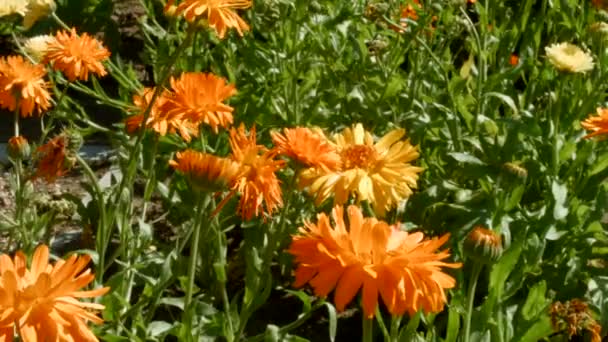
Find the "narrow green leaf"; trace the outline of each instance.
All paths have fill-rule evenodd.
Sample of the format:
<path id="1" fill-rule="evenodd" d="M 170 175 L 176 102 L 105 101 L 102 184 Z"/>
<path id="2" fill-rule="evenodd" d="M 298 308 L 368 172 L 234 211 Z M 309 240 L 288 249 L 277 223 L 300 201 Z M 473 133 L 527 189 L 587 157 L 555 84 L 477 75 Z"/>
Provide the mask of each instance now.
<path id="1" fill-rule="evenodd" d="M 337 315 L 335 307 L 330 303 L 327 302 L 323 304 L 327 307 L 329 319 L 329 337 L 332 342 L 335 341 L 336 336 L 337 332 Z"/>

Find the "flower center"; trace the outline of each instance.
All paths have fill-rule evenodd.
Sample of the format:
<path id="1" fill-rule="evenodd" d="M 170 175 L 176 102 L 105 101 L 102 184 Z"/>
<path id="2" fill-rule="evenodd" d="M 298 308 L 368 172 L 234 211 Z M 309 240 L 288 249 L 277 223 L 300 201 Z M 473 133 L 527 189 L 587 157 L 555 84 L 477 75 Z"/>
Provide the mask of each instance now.
<path id="1" fill-rule="evenodd" d="M 344 169 L 352 169 L 354 168 L 369 169 L 373 167 L 378 157 L 378 153 L 372 146 L 366 145 L 354 145 L 347 148 L 341 152 L 341 157 L 343 164 Z"/>

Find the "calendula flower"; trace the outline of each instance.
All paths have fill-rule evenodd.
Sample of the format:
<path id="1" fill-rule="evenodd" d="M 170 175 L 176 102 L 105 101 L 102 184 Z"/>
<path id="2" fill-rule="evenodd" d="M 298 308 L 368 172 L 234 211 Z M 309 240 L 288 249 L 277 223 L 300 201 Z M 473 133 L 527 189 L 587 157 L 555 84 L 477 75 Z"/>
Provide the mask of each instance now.
<path id="1" fill-rule="evenodd" d="M 189 180 L 193 187 L 203 191 L 217 191 L 228 188 L 234 181 L 239 172 L 239 164 L 230 159 L 219 157 L 205 153 L 192 150 L 186 150 L 176 154 L 176 158 L 168 163 L 174 168 L 186 176 Z"/>
<path id="2" fill-rule="evenodd" d="M 298 127 L 294 128 L 283 128 L 284 135 L 277 132 L 271 132 L 271 137 L 279 152 L 293 159 L 306 167 L 320 168 L 328 171 L 337 169 L 340 162 L 340 157 L 336 151 L 336 149 L 327 139 L 321 130 L 314 130 L 303 127 Z"/>
<path id="3" fill-rule="evenodd" d="M 517 67 L 515 66 L 519 65 L 519 56 L 517 54 L 513 53 L 510 57 L 509 60 L 509 64 L 514 67 Z"/>
<path id="4" fill-rule="evenodd" d="M 105 76 L 107 73 L 101 62 L 109 58 L 110 53 L 99 41 L 85 33 L 78 35 L 73 27 L 70 31 L 60 31 L 56 33 L 55 40 L 48 44 L 46 53 L 43 60 L 44 63 L 51 62 L 54 69 L 63 72 L 70 81 L 81 80 L 87 81 L 90 72 L 99 76 Z"/>
<path id="5" fill-rule="evenodd" d="M 12 341 L 15 330 L 22 341 L 98 341 L 85 322 L 90 321 L 97 324 L 104 322 L 95 312 L 104 309 L 104 305 L 79 301 L 82 298 L 91 298 L 101 296 L 109 291 L 108 287 L 91 290 L 81 290 L 93 281 L 95 277 L 87 267 L 91 259 L 88 255 L 79 256 L 73 255 L 66 260 L 60 260 L 53 265 L 49 264 L 49 251 L 47 246 L 41 245 L 35 250 L 29 270 L 25 255 L 20 250 L 12 260 L 7 254 L 0 255 L 0 341 Z"/>
<path id="6" fill-rule="evenodd" d="M 40 35 L 29 38 L 24 42 L 23 46 L 26 53 L 35 60 L 39 61 L 43 59 L 45 54 L 46 54 L 49 43 L 53 42 L 55 38 L 49 35 Z"/>
<path id="7" fill-rule="evenodd" d="M 584 139 L 588 139 L 595 136 L 604 135 L 608 134 L 608 108 L 601 108 L 596 108 L 597 116 L 593 116 L 590 114 L 588 118 L 581 122 L 581 126 L 585 129 L 590 133 L 585 136 L 584 135 Z"/>
<path id="8" fill-rule="evenodd" d="M 242 36 L 244 32 L 250 29 L 248 24 L 237 14 L 235 10 L 240 9 L 246 9 L 252 6 L 252 0 L 186 0 L 174 7 L 175 0 L 170 0 L 165 7 L 165 12 L 174 15 L 183 15 L 186 20 L 191 23 L 203 21 L 206 25 L 214 30 L 220 39 L 223 39 L 228 29 L 232 28 L 236 29 L 239 35 Z"/>
<path id="9" fill-rule="evenodd" d="M 14 14 L 24 15 L 27 9 L 28 1 L 24 0 L 0 0 L 0 17 L 6 16 Z"/>
<path id="10" fill-rule="evenodd" d="M 7 146 L 7 153 L 9 157 L 13 160 L 24 160 L 28 159 L 31 153 L 31 149 L 28 141 L 25 137 L 21 136 L 14 136 L 9 139 Z"/>
<path id="11" fill-rule="evenodd" d="M 333 195 L 335 204 L 343 204 L 352 196 L 358 201 L 368 201 L 378 215 L 382 215 L 412 194 L 417 185 L 418 174 L 424 169 L 409 164 L 419 157 L 418 149 L 410 144 L 409 140 L 401 141 L 405 133 L 405 129 L 396 129 L 390 132 L 376 142 L 370 133 L 364 130 L 362 124 L 357 124 L 350 128 L 346 128 L 342 133 L 335 136 L 334 141 L 341 159 L 339 169 L 330 172 L 320 169 L 311 168 L 303 171 L 299 178 L 301 187 L 308 188 L 308 192 L 314 195 L 317 206 Z"/>
<path id="12" fill-rule="evenodd" d="M 257 144 L 255 128 L 252 128 L 248 136 L 242 123 L 238 129 L 232 128 L 230 131 L 230 143 L 232 151 L 231 158 L 239 164 L 240 170 L 239 175 L 235 180 L 233 187 L 233 193 L 237 192 L 241 195 L 238 208 L 239 213 L 243 219 L 248 220 L 263 213 L 270 215 L 278 208 L 282 206 L 282 194 L 279 180 L 275 172 L 284 167 L 284 161 L 274 159 L 278 152 L 275 150 L 268 150 L 263 146 Z"/>
<path id="13" fill-rule="evenodd" d="M 35 156 L 37 163 L 36 171 L 34 177 L 35 178 L 43 177 L 49 183 L 54 182 L 59 177 L 65 175 L 70 167 L 70 163 L 67 158 L 69 153 L 67 148 L 68 142 L 67 138 L 63 135 L 59 135 L 36 149 Z"/>
<path id="14" fill-rule="evenodd" d="M 21 56 L 10 56 L 0 59 L 0 107 L 14 111 L 18 105 L 21 117 L 27 117 L 35 114 L 39 115 L 51 106 L 50 101 L 51 97 L 47 89 L 50 85 L 42 79 L 46 75 L 46 71 L 42 65 L 35 65 L 26 60 Z"/>
<path id="15" fill-rule="evenodd" d="M 575 335 L 582 336 L 583 331 L 587 330 L 591 335 L 591 342 L 602 342 L 601 331 L 602 328 L 592 316 L 591 312 L 588 307 L 587 303 L 579 299 L 573 299 L 564 303 L 556 302 L 551 305 L 549 312 L 551 319 L 552 326 L 556 332 L 566 332 L 569 340 Z"/>
<path id="16" fill-rule="evenodd" d="M 561 71 L 576 73 L 582 73 L 593 69 L 594 65 L 592 56 L 577 46 L 569 43 L 556 43 L 545 48 L 546 55 L 551 64 L 557 69 Z"/>
<path id="17" fill-rule="evenodd" d="M 28 3 L 26 13 L 25 11 L 23 25 L 26 30 L 32 27 L 34 23 L 40 19 L 45 17 L 52 13 L 56 9 L 56 5 L 54 0 L 27 0 Z"/>
<path id="18" fill-rule="evenodd" d="M 450 256 L 449 251 L 437 251 L 449 239 L 449 233 L 438 239 L 424 240 L 424 235 L 420 232 L 410 234 L 375 218 L 365 217 L 357 206 L 348 206 L 346 220 L 341 206 L 335 206 L 332 212 L 333 226 L 325 213 L 318 214 L 316 224 L 308 222 L 299 230 L 300 234 L 294 237 L 288 252 L 293 255 L 297 264 L 294 286 L 299 287 L 309 283 L 317 296 L 325 297 L 334 289 L 334 302 L 338 311 L 343 311 L 361 289 L 363 314 L 369 318 L 373 317 L 380 297 L 391 314 L 400 316 L 407 312 L 410 316 L 422 309 L 427 313 L 436 313 L 442 311 L 447 299 L 445 289 L 453 288 L 456 283 L 454 278 L 442 272 L 441 267 L 457 268 L 461 267 L 461 263 L 449 263 L 442 261 Z"/>
<path id="19" fill-rule="evenodd" d="M 476 226 L 467 236 L 464 242 L 464 250 L 467 255 L 474 260 L 483 264 L 491 264 L 497 261 L 502 254 L 503 250 L 501 235 L 493 231 L 482 226 Z"/>
<path id="20" fill-rule="evenodd" d="M 225 79 L 209 73 L 191 72 L 183 73 L 179 79 L 172 78 L 170 82 L 172 92 L 167 95 L 167 100 L 160 108 L 165 113 L 164 115 L 172 120 L 178 120 L 182 122 L 190 122 L 196 127 L 203 123 L 211 127 L 214 132 L 218 132 L 219 127 L 227 128 L 233 121 L 233 108 L 222 102 L 236 94 L 236 88 L 232 84 L 227 84 Z"/>

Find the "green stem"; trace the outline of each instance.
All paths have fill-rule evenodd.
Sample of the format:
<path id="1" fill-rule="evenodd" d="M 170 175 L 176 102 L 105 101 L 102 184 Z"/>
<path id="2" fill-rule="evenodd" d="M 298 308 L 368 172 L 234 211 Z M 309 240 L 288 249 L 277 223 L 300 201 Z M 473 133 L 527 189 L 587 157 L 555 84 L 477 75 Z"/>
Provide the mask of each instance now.
<path id="1" fill-rule="evenodd" d="M 15 211 L 15 219 L 19 225 L 18 231 L 21 236 L 26 242 L 30 240 L 28 236 L 26 239 L 26 232 L 23 226 L 23 202 L 22 198 L 23 194 L 22 189 L 22 181 L 21 177 L 22 169 L 22 163 L 21 158 L 17 158 L 17 160 L 14 160 L 15 184 L 16 187 L 15 192 L 15 202 L 16 206 Z M 20 127 L 19 123 L 20 115 L 20 99 L 17 95 L 15 106 L 14 115 L 14 136 L 19 138 L 20 134 Z M 13 235 L 11 230 L 11 244 Z"/>
<path id="2" fill-rule="evenodd" d="M 144 192 L 142 213 L 141 214 L 141 221 L 145 223 L 147 212 L 148 202 L 150 199 L 152 194 L 153 188 L 156 184 L 156 175 L 155 168 L 156 155 L 158 147 L 158 143 L 159 141 L 158 136 L 155 136 L 152 151 L 150 164 L 145 168 L 148 169 L 150 173 L 147 178 Z"/>
<path id="3" fill-rule="evenodd" d="M 294 329 L 300 326 L 309 319 L 316 310 L 324 306 L 324 301 L 319 301 L 314 304 L 310 310 L 300 315 L 298 319 L 292 322 L 287 325 L 280 328 L 278 334 L 281 338 L 285 334 Z M 254 342 L 263 341 L 267 334 L 263 333 L 247 339 L 247 342 Z"/>
<path id="4" fill-rule="evenodd" d="M 467 310 L 464 325 L 464 329 L 463 342 L 470 342 L 470 331 L 471 321 L 473 310 L 476 287 L 479 276 L 483 266 L 480 262 L 474 262 L 471 278 L 469 280 L 467 295 Z"/>
<path id="5" fill-rule="evenodd" d="M 384 337 L 385 341 L 390 341 L 390 336 L 383 319 L 382 315 L 380 311 L 380 305 L 376 306 L 375 315 L 377 321 L 381 331 Z"/>
<path id="6" fill-rule="evenodd" d="M 204 198 L 200 198 L 198 203 L 194 225 L 193 239 L 191 243 L 189 266 L 188 267 L 188 280 L 184 302 L 184 314 L 186 314 L 191 303 L 194 287 L 194 283 L 196 272 L 196 265 L 199 253 L 200 243 L 200 237 L 204 224 L 205 226 L 204 220 L 206 209 L 210 201 L 210 196 L 204 194 Z"/>
<path id="7" fill-rule="evenodd" d="M 372 342 L 373 340 L 373 322 L 374 322 L 373 318 L 371 319 L 365 317 L 365 314 L 362 313 L 362 342 Z"/>
<path id="8" fill-rule="evenodd" d="M 58 17 L 54 11 L 53 11 L 51 15 L 51 16 L 55 21 L 58 24 L 63 28 L 67 30 L 71 30 L 71 28 Z"/>
<path id="9" fill-rule="evenodd" d="M 393 314 L 391 322 L 390 337 L 390 341 L 393 342 L 398 342 L 399 334 L 399 329 L 401 321 L 403 316 L 394 316 Z"/>

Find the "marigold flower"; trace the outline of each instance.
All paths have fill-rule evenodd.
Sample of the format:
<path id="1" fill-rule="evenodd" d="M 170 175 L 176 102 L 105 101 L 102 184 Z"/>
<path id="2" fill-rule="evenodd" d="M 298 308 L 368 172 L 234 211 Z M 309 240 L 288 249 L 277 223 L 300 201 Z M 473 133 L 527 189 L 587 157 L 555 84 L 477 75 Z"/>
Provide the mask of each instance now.
<path id="1" fill-rule="evenodd" d="M 516 67 L 519 63 L 519 56 L 517 54 L 513 53 L 510 57 L 509 60 L 509 64 L 514 67 Z"/>
<path id="2" fill-rule="evenodd" d="M 9 139 L 7 146 L 7 153 L 9 157 L 13 160 L 24 160 L 28 159 L 31 153 L 31 149 L 28 141 L 25 137 L 21 136 L 14 136 Z"/>
<path id="3" fill-rule="evenodd" d="M 54 41 L 56 39 L 52 36 L 48 35 L 40 35 L 29 38 L 25 40 L 23 46 L 26 53 L 35 60 L 38 61 L 42 60 L 47 51 L 48 44 Z"/>
<path id="4" fill-rule="evenodd" d="M 60 134 L 43 145 L 37 148 L 35 155 L 37 162 L 37 166 L 34 178 L 42 177 L 49 183 L 54 182 L 57 178 L 66 174 L 70 166 L 70 164 L 67 159 L 68 153 L 67 146 L 68 142 L 65 136 L 61 135 Z"/>
<path id="5" fill-rule="evenodd" d="M 457 268 L 461 267 L 461 263 L 447 263 L 442 261 L 450 256 L 449 250 L 437 251 L 449 238 L 449 233 L 438 239 L 424 240 L 424 235 L 420 232 L 410 234 L 375 218 L 365 217 L 357 206 L 348 206 L 346 221 L 342 206 L 335 206 L 332 212 L 333 227 L 327 215 L 323 213 L 317 215 L 317 224 L 308 222 L 299 229 L 300 235 L 295 236 L 288 252 L 294 256 L 296 264 L 294 287 L 300 287 L 309 282 L 317 296 L 325 297 L 334 289 L 334 301 L 338 311 L 342 311 L 361 289 L 363 313 L 368 318 L 373 317 L 380 296 L 389 312 L 394 315 L 402 315 L 407 312 L 411 316 L 421 309 L 428 313 L 436 313 L 442 311 L 447 299 L 444 290 L 455 287 L 455 279 L 441 271 L 441 267 Z"/>
<path id="6" fill-rule="evenodd" d="M 70 31 L 60 31 L 56 33 L 55 40 L 49 43 L 47 47 L 47 51 L 42 62 L 46 63 L 51 62 L 54 69 L 58 70 L 64 73 L 70 81 L 81 80 L 88 81 L 89 72 L 104 77 L 107 73 L 101 62 L 109 58 L 110 53 L 99 41 L 85 33 L 78 35 L 73 27 Z"/>
<path id="7" fill-rule="evenodd" d="M 159 107 L 172 122 L 177 120 L 176 124 L 181 124 L 184 122 L 190 122 L 196 129 L 202 123 L 209 125 L 213 131 L 217 133 L 219 127 L 226 128 L 233 123 L 232 107 L 222 102 L 237 93 L 234 85 L 227 84 L 225 79 L 210 73 L 191 72 L 183 73 L 179 79 L 172 78 L 170 82 L 172 90 L 167 96 L 166 102 Z"/>
<path id="8" fill-rule="evenodd" d="M 42 18 L 47 16 L 51 13 L 56 10 L 56 5 L 54 0 L 28 0 L 27 10 L 24 15 L 23 25 L 26 30 L 32 27 L 35 22 Z"/>
<path id="9" fill-rule="evenodd" d="M 544 48 L 548 59 L 555 68 L 561 71 L 576 73 L 582 73 L 593 69 L 594 65 L 592 56 L 577 46 L 569 43 L 557 43 Z"/>
<path id="10" fill-rule="evenodd" d="M 91 259 L 88 255 L 79 256 L 73 255 L 66 260 L 60 260 L 54 265 L 49 264 L 49 251 L 47 246 L 41 245 L 34 252 L 30 269 L 28 269 L 25 255 L 20 250 L 12 260 L 7 254 L 0 255 L 0 341 L 12 341 L 15 329 L 23 341 L 99 341 L 86 325 L 87 320 L 97 324 L 104 321 L 94 313 L 105 308 L 102 304 L 80 302 L 79 298 L 91 298 L 101 296 L 109 291 L 109 287 L 86 291 L 79 290 L 92 282 L 95 277 L 87 267 Z"/>
<path id="11" fill-rule="evenodd" d="M 592 317 L 591 312 L 588 307 L 587 303 L 579 299 L 573 299 L 562 303 L 558 301 L 552 304 L 549 311 L 553 328 L 557 332 L 566 332 L 569 340 L 574 336 L 577 335 L 581 336 L 584 330 L 587 330 L 591 335 L 591 342 L 602 342 L 601 333 L 602 326 Z"/>
<path id="12" fill-rule="evenodd" d="M 2 0 L 0 3 L 0 17 L 16 14 L 24 15 L 27 9 L 28 2 L 23 0 Z"/>
<path id="13" fill-rule="evenodd" d="M 409 164 L 419 157 L 418 149 L 410 144 L 409 140 L 399 141 L 405 134 L 405 129 L 396 129 L 390 132 L 376 142 L 370 133 L 364 130 L 362 124 L 357 124 L 350 128 L 346 128 L 341 134 L 337 134 L 334 138 L 341 161 L 339 170 L 329 172 L 321 169 L 309 168 L 300 173 L 299 183 L 302 188 L 308 187 L 308 192 L 314 195 L 316 204 L 319 205 L 334 194 L 334 204 L 344 204 L 352 194 L 357 201 L 367 201 L 372 205 L 375 212 L 380 216 L 410 196 L 417 185 L 418 174 L 424 169 Z"/>
<path id="14" fill-rule="evenodd" d="M 219 157 L 205 153 L 192 150 L 186 150 L 176 154 L 176 159 L 169 162 L 172 167 L 186 176 L 194 187 L 203 191 L 217 191 L 228 188 L 228 186 L 232 184 L 239 172 L 239 164 L 230 159 Z"/>
<path id="15" fill-rule="evenodd" d="M 602 108 L 600 107 L 596 109 L 597 116 L 593 116 L 590 114 L 588 118 L 587 118 L 581 122 L 581 126 L 585 129 L 591 133 L 584 136 L 584 139 L 588 139 L 595 136 L 604 135 L 608 134 L 608 108 Z"/>
<path id="16" fill-rule="evenodd" d="M 474 260 L 483 264 L 491 264 L 497 261 L 502 254 L 503 250 L 501 235 L 481 226 L 476 226 L 467 236 L 464 242 L 464 250 L 466 254 Z"/>
<path id="17" fill-rule="evenodd" d="M 214 29 L 220 39 L 224 38 L 228 28 L 235 28 L 241 37 L 244 32 L 250 30 L 249 25 L 234 11 L 237 9 L 246 9 L 252 6 L 252 0 L 185 0 L 174 8 L 174 0 L 170 0 L 165 7 L 165 12 L 174 15 L 183 15 L 187 21 L 193 23 L 202 20 L 206 22 L 206 25 Z"/>
<path id="18" fill-rule="evenodd" d="M 314 130 L 302 127 L 294 128 L 283 128 L 284 135 L 277 132 L 271 132 L 271 137 L 279 152 L 293 159 L 307 167 L 321 168 L 328 171 L 335 170 L 339 167 L 340 157 L 337 153 L 335 148 L 327 139 L 321 130 Z"/>
<path id="19" fill-rule="evenodd" d="M 35 65 L 26 60 L 21 56 L 10 56 L 0 59 L 0 107 L 14 111 L 18 104 L 21 117 L 28 117 L 35 113 L 39 115 L 51 106 L 50 101 L 51 97 L 47 89 L 50 85 L 42 78 L 47 74 L 43 65 Z"/>
<path id="20" fill-rule="evenodd" d="M 238 129 L 232 128 L 230 131 L 230 142 L 232 153 L 230 157 L 240 165 L 240 172 L 233 185 L 233 192 L 239 192 L 241 196 L 238 208 L 239 213 L 243 219 L 248 220 L 259 215 L 264 212 L 271 215 L 275 209 L 282 206 L 282 194 L 279 180 L 275 172 L 284 167 L 284 161 L 274 159 L 278 152 L 276 149 L 270 150 L 261 145 L 257 145 L 255 127 L 250 130 L 248 136 L 242 123 Z"/>

